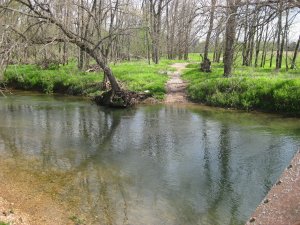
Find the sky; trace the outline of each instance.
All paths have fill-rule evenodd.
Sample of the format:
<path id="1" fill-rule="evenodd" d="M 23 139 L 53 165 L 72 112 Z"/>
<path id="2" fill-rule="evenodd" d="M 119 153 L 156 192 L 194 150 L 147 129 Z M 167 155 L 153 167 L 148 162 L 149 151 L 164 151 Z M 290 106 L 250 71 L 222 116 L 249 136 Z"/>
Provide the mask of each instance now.
<path id="1" fill-rule="evenodd" d="M 293 24 L 290 28 L 290 34 L 289 36 L 290 42 L 296 41 L 295 42 L 298 40 L 300 33 L 300 16 L 299 13 L 295 20 Z"/>

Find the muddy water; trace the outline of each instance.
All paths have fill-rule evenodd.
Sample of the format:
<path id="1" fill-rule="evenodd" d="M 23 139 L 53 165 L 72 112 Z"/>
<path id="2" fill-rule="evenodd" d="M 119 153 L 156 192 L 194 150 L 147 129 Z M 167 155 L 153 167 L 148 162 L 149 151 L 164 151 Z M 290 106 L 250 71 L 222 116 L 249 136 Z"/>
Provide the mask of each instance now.
<path id="1" fill-rule="evenodd" d="M 55 224 L 77 223 L 86 224 L 165 224 L 211 224 L 216 225 L 243 224 L 285 168 L 300 145 L 300 120 L 265 114 L 252 114 L 212 109 L 196 106 L 143 106 L 127 110 L 110 110 L 98 107 L 80 99 L 55 96 L 49 97 L 33 94 L 23 94 L 0 99 L 0 174 L 2 195 L 26 213 L 31 214 L 39 210 L 40 218 L 56 220 Z"/>

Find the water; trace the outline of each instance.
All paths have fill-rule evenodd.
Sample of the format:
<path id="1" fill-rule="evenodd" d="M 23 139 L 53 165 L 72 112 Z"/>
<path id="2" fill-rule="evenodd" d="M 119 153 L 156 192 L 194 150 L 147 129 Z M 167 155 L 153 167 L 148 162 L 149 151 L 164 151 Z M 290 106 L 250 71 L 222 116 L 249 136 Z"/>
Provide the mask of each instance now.
<path id="1" fill-rule="evenodd" d="M 0 99 L 0 162 L 1 168 L 0 175 L 10 174 L 16 181 L 16 185 L 20 185 L 18 175 L 36 177 L 35 189 L 23 179 L 21 185 L 30 187 L 27 192 L 39 191 L 71 209 L 76 210 L 78 218 L 83 218 L 89 224 L 165 224 L 204 224 L 220 225 L 235 224 L 244 224 L 250 215 L 288 164 L 300 145 L 300 120 L 265 114 L 253 114 L 213 109 L 197 106 L 140 106 L 134 109 L 122 110 L 109 110 L 93 105 L 88 101 L 74 98 L 54 96 L 50 97 L 34 94 L 23 94 Z"/>

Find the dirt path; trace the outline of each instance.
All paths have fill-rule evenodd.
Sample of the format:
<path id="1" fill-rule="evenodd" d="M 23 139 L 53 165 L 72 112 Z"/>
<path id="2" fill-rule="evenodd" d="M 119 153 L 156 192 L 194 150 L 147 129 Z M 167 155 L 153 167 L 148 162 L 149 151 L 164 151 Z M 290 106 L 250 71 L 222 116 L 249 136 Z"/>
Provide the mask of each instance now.
<path id="1" fill-rule="evenodd" d="M 165 101 L 165 103 L 183 103 L 187 102 L 186 93 L 185 91 L 187 86 L 187 82 L 183 81 L 180 77 L 182 72 L 188 64 L 189 63 L 176 63 L 171 66 L 176 69 L 176 71 L 168 73 L 170 79 L 167 83 L 166 87 L 167 91 L 167 95 Z"/>

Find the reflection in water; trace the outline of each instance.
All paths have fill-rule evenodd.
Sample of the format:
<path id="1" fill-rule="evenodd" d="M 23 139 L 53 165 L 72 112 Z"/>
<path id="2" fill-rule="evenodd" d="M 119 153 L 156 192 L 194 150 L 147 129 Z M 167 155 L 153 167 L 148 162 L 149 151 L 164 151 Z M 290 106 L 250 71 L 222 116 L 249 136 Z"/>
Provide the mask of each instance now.
<path id="1" fill-rule="evenodd" d="M 28 96 L 15 96 L 7 99 L 0 98 L 0 161 L 7 164 L 7 159 L 13 162 L 15 171 L 25 171 L 39 177 L 43 192 L 54 196 L 58 201 L 65 202 L 71 207 L 77 208 L 88 222 L 94 224 L 243 224 L 274 182 L 299 146 L 299 120 L 290 120 L 290 128 L 286 125 L 289 120 L 281 121 L 279 117 L 267 121 L 277 126 L 266 124 L 265 118 L 253 115 L 203 110 L 199 108 L 160 106 L 148 106 L 127 110 L 108 110 L 91 105 L 87 102 L 62 97 Z M 285 130 L 276 129 L 284 124 Z"/>

